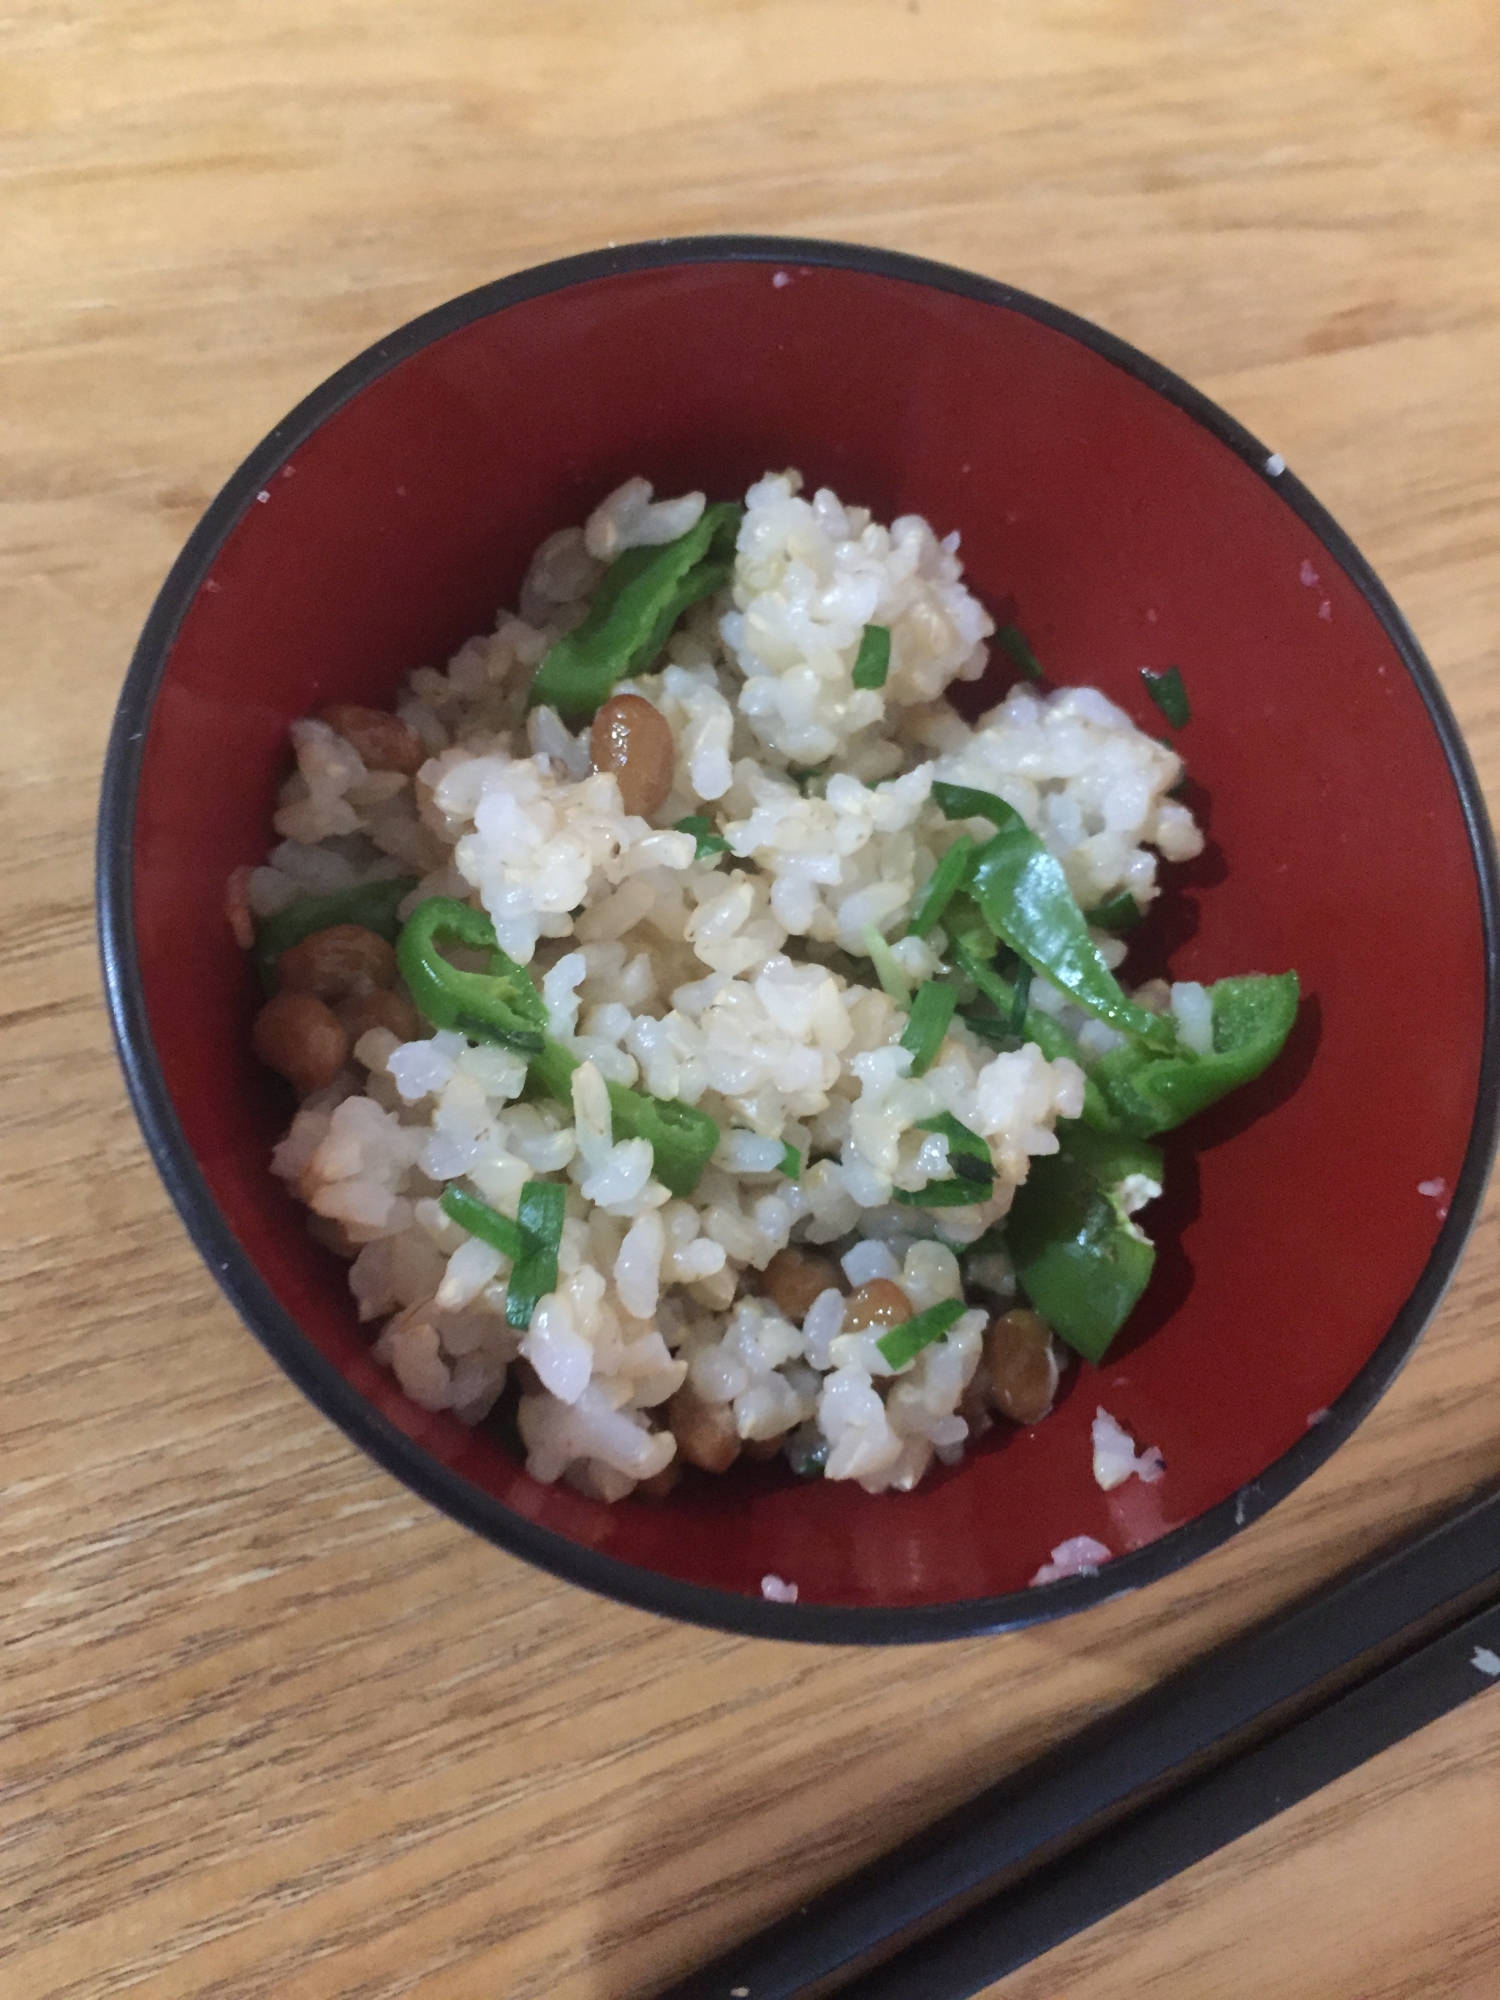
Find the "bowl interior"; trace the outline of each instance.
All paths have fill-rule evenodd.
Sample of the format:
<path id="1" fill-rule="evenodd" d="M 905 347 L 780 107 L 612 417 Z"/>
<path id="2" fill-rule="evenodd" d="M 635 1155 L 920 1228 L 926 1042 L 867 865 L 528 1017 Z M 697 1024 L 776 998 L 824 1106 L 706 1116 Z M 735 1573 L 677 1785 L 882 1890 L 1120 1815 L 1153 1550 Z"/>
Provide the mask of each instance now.
<path id="1" fill-rule="evenodd" d="M 683 1581 L 755 1595 L 767 1571 L 797 1581 L 804 1604 L 900 1607 L 993 1597 L 1021 1589 L 1056 1542 L 1086 1532 L 1123 1555 L 1206 1513 L 1299 1444 L 1370 1360 L 1431 1258 L 1474 1122 L 1486 1013 L 1484 931 L 1470 834 L 1442 742 L 1418 685 L 1362 590 L 1265 473 L 1115 359 L 1025 310 L 866 270 L 729 258 L 594 277 L 481 314 L 388 367 L 292 443 L 227 529 L 179 623 L 150 718 L 135 826 L 134 902 L 144 1006 L 167 1094 L 215 1203 L 278 1303 L 348 1386 L 322 1398 L 337 1416 L 361 1403 L 468 1482 L 470 1520 L 495 1532 L 496 1503 L 569 1542 Z M 1180 739 L 1212 840 L 1203 860 L 1177 871 L 1126 972 L 1198 978 L 1295 966 L 1308 996 L 1291 1047 L 1273 1073 L 1171 1146 L 1169 1195 L 1149 1219 L 1164 1248 L 1135 1328 L 1102 1370 L 1076 1369 L 1060 1409 L 1037 1429 L 996 1438 L 912 1494 L 877 1497 L 758 1469 L 686 1481 L 670 1501 L 606 1507 L 531 1481 L 498 1438 L 413 1407 L 368 1356 L 340 1263 L 314 1246 L 266 1163 L 292 1105 L 248 1051 L 253 985 L 221 915 L 226 874 L 263 856 L 290 720 L 329 699 L 387 703 L 406 671 L 444 658 L 513 600 L 531 548 L 630 473 L 724 497 L 787 464 L 886 518 L 911 510 L 960 533 L 971 587 L 1022 625 L 1053 682 L 1092 682 L 1157 731 L 1139 669 L 1181 666 L 1194 712 Z M 1166 1477 L 1101 1494 L 1091 1476 L 1088 1428 L 1099 1403 L 1167 1457 Z"/>

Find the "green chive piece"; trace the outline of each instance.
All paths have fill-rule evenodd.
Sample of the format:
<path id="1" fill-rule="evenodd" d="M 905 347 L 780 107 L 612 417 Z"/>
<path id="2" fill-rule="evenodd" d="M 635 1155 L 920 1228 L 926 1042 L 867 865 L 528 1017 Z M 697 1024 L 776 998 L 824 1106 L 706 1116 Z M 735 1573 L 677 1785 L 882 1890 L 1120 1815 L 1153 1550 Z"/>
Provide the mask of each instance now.
<path id="1" fill-rule="evenodd" d="M 894 1327 L 876 1342 L 879 1351 L 894 1369 L 902 1368 L 927 1346 L 944 1337 L 968 1308 L 962 1300 L 946 1300 Z"/>
<path id="2" fill-rule="evenodd" d="M 977 845 L 969 834 L 961 834 L 943 856 L 928 881 L 911 915 L 908 935 L 923 935 L 939 922 L 964 881 L 970 858 Z"/>
<path id="3" fill-rule="evenodd" d="M 675 830 L 686 832 L 694 835 L 697 845 L 694 859 L 701 860 L 708 856 L 729 851 L 730 845 L 726 839 L 714 831 L 712 822 L 706 815 L 698 814 L 684 817 L 675 823 Z"/>
<path id="4" fill-rule="evenodd" d="M 1182 729 L 1191 719 L 1191 707 L 1180 670 L 1175 664 L 1162 673 L 1156 673 L 1148 668 L 1141 668 L 1141 674 L 1148 694 L 1173 729 Z"/>
<path id="5" fill-rule="evenodd" d="M 999 628 L 995 636 L 1015 664 L 1026 678 L 1034 682 L 1042 680 L 1044 671 L 1024 634 L 1017 625 L 1010 623 Z"/>
<path id="6" fill-rule="evenodd" d="M 892 1198 L 896 1203 L 917 1209 L 942 1209 L 972 1206 L 989 1198 L 990 1189 L 956 1176 L 951 1179 L 934 1180 L 916 1191 L 894 1190 Z"/>
<path id="7" fill-rule="evenodd" d="M 1084 914 L 1086 921 L 1091 927 L 1117 933 L 1133 929 L 1143 921 L 1144 912 L 1129 891 L 1122 890 Z"/>
<path id="8" fill-rule="evenodd" d="M 1029 995 L 1033 977 L 1032 967 L 1021 960 L 1015 982 L 1015 993 L 1009 1023 L 1011 1033 L 1020 1036 L 1024 1030 L 1029 1006 Z"/>
<path id="9" fill-rule="evenodd" d="M 450 1184 L 444 1189 L 439 1205 L 445 1216 L 498 1251 L 515 1265 L 525 1253 L 526 1239 L 520 1226 L 478 1197 L 455 1184 Z"/>
<path id="10" fill-rule="evenodd" d="M 893 1198 L 900 1204 L 918 1208 L 945 1208 L 971 1205 L 988 1197 L 993 1188 L 994 1170 L 990 1148 L 983 1138 L 955 1118 L 951 1113 L 945 1112 L 917 1123 L 916 1129 L 940 1134 L 948 1140 L 952 1178 L 930 1181 L 924 1188 L 911 1192 L 896 1190 Z"/>
<path id="11" fill-rule="evenodd" d="M 957 1017 L 980 1039 L 997 1048 L 1013 1051 L 1021 1042 L 1021 1036 L 1010 1031 L 1008 1018 L 971 1007 L 957 1010 Z"/>
<path id="12" fill-rule="evenodd" d="M 875 925 L 868 925 L 863 932 L 863 943 L 877 975 L 881 987 L 896 1004 L 904 1008 L 910 1006 L 911 984 L 895 958 L 889 943 Z"/>
<path id="13" fill-rule="evenodd" d="M 536 1181 L 523 1185 L 515 1222 L 460 1186 L 449 1184 L 439 1201 L 442 1211 L 453 1221 L 510 1259 L 512 1267 L 506 1298 L 506 1320 L 513 1328 L 527 1329 L 540 1299 L 556 1288 L 558 1277 L 557 1256 L 565 1210 L 566 1190 L 560 1183 Z"/>
<path id="14" fill-rule="evenodd" d="M 783 1144 L 781 1170 L 786 1177 L 795 1180 L 799 1178 L 803 1169 L 802 1157 L 794 1146 L 788 1142 Z"/>
<path id="15" fill-rule="evenodd" d="M 561 1183 L 533 1181 L 523 1185 L 518 1205 L 518 1224 L 527 1244 L 524 1253 L 514 1265 L 507 1290 L 506 1321 L 514 1328 L 528 1329 L 539 1301 L 558 1286 L 558 1253 L 565 1211 L 566 1191 Z"/>
<path id="16" fill-rule="evenodd" d="M 909 1018 L 900 1038 L 900 1045 L 912 1053 L 910 1075 L 916 1077 L 925 1073 L 937 1055 L 952 1019 L 957 997 L 956 989 L 942 981 L 930 980 L 922 984 L 911 1004 Z"/>
<path id="17" fill-rule="evenodd" d="M 889 627 L 867 624 L 863 630 L 852 672 L 853 687 L 863 690 L 876 690 L 884 686 L 889 672 L 891 652 L 891 633 Z"/>
<path id="18" fill-rule="evenodd" d="M 979 1135 L 961 1123 L 950 1113 L 944 1112 L 926 1120 L 918 1121 L 916 1128 L 943 1136 L 948 1140 L 950 1164 L 963 1178 L 988 1185 L 993 1182 L 994 1174 L 993 1160 L 988 1143 Z"/>

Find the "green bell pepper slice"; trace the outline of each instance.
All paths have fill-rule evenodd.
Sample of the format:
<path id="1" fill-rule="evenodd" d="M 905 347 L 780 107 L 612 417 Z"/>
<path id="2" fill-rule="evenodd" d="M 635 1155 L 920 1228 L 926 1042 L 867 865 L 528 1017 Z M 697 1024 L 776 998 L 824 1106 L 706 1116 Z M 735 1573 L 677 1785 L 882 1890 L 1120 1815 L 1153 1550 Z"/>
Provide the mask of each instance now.
<path id="1" fill-rule="evenodd" d="M 1178 1038 L 1172 1022 L 1130 1002 L 1107 967 L 1058 862 L 1012 807 L 993 793 L 940 782 L 933 785 L 933 797 L 950 819 L 986 817 L 997 827 L 996 835 L 977 850 L 969 869 L 967 888 L 989 928 L 1034 969 L 1075 1000 L 1084 1010 L 1167 1054 L 1175 1050 Z"/>
<path id="2" fill-rule="evenodd" d="M 1186 1050 L 1164 1057 L 1134 1044 L 1115 1048 L 1092 1064 L 1089 1074 L 1117 1128 L 1144 1139 L 1174 1129 L 1232 1091 L 1260 1075 L 1279 1054 L 1297 1017 L 1300 988 L 1295 970 L 1283 974 L 1228 977 L 1207 988 L 1212 1008 L 1213 1050 L 1204 1056 Z"/>
<path id="3" fill-rule="evenodd" d="M 1155 1264 L 1155 1246 L 1124 1210 L 1121 1193 L 1128 1179 L 1139 1176 L 1161 1187 L 1163 1159 L 1159 1149 L 1127 1135 L 1100 1134 L 1078 1120 L 1058 1123 L 1059 1153 L 1033 1160 L 1027 1180 L 1017 1191 L 1007 1221 L 1007 1239 L 1017 1278 L 1032 1304 L 1060 1339 L 1097 1365 L 1145 1290 Z"/>
<path id="4" fill-rule="evenodd" d="M 654 1175 L 674 1194 L 684 1198 L 693 1192 L 720 1139 L 718 1123 L 695 1107 L 673 1100 L 661 1100 L 614 1082 L 606 1082 L 614 1138 L 643 1138 L 652 1146 Z M 571 1100 L 571 1077 L 579 1065 L 578 1059 L 549 1036 L 530 1064 L 530 1074 L 547 1096 L 565 1104 Z"/>
<path id="5" fill-rule="evenodd" d="M 432 897 L 419 905 L 402 929 L 396 947 L 399 968 L 418 1010 L 439 1028 L 462 1032 L 472 1040 L 496 1044 L 532 1058 L 541 1053 L 549 1018 L 546 1006 L 529 975 L 500 948 L 489 915 L 453 898 Z M 439 953 L 438 946 L 441 939 L 489 953 L 488 972 L 460 971 Z"/>
<path id="6" fill-rule="evenodd" d="M 693 1192 L 720 1139 L 720 1128 L 712 1118 L 695 1107 L 673 1100 L 662 1100 L 613 1082 L 606 1085 L 612 1111 L 612 1124 L 616 1137 L 644 1138 L 652 1147 L 655 1176 L 674 1194 L 684 1198 Z"/>
<path id="7" fill-rule="evenodd" d="M 730 578 L 742 508 L 737 502 L 708 505 L 693 528 L 666 545 L 628 550 L 616 559 L 597 586 L 585 620 L 550 647 L 532 684 L 527 705 L 551 705 L 571 724 L 594 714 L 619 680 L 649 671 L 681 616 L 694 603 L 720 589 Z"/>

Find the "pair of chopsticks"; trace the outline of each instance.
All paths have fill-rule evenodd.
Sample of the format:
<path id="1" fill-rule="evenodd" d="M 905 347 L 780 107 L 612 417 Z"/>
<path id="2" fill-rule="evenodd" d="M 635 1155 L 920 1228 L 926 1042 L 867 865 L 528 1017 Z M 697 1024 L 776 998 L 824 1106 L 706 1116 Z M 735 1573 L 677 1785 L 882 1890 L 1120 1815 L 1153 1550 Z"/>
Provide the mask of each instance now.
<path id="1" fill-rule="evenodd" d="M 1176 1675 L 660 1996 L 668 2000 L 965 2000 L 1500 1681 L 1500 1496 L 1496 1491 Z"/>

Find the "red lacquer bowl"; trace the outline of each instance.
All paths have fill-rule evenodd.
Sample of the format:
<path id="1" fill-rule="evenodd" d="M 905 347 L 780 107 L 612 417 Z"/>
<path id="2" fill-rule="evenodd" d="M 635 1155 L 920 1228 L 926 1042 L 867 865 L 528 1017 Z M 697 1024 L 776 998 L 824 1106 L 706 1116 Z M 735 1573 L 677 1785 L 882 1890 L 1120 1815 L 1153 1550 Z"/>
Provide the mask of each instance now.
<path id="1" fill-rule="evenodd" d="M 385 1467 L 472 1529 L 567 1578 L 646 1608 L 743 1632 L 824 1641 L 884 1642 L 976 1633 L 1080 1608 L 1175 1570 L 1286 1495 L 1353 1430 L 1408 1356 L 1453 1270 L 1480 1198 L 1495 1133 L 1494 854 L 1479 792 L 1449 711 L 1409 630 L 1358 552 L 1278 459 L 1180 380 L 1096 328 L 1002 285 L 913 259 L 814 241 L 710 239 L 610 250 L 508 278 L 428 314 L 353 361 L 288 417 L 230 480 L 186 546 L 150 616 L 121 699 L 104 784 L 99 867 L 104 960 L 119 1051 L 150 1147 L 194 1239 L 247 1324 L 312 1400 Z M 1093 682 L 1155 729 L 1139 670 L 1181 666 L 1194 709 L 1181 741 L 1212 839 L 1204 859 L 1176 872 L 1130 969 L 1196 978 L 1296 967 L 1308 998 L 1275 1071 L 1172 1144 L 1158 1273 L 1131 1329 L 1103 1370 L 1076 1369 L 1059 1410 L 1038 1428 L 997 1438 L 904 1497 L 794 1479 L 769 1467 L 685 1482 L 668 1502 L 604 1506 L 531 1480 L 499 1438 L 415 1408 L 369 1357 L 339 1262 L 316 1247 L 266 1163 L 291 1103 L 249 1054 L 253 985 L 221 915 L 225 876 L 263 854 L 290 720 L 331 699 L 385 704 L 409 669 L 442 660 L 514 597 L 531 548 L 631 473 L 725 497 L 788 463 L 887 519 L 906 510 L 961 533 L 969 583 L 1024 629 L 1054 682 Z M 1164 1479 L 1101 1493 L 1092 1477 L 1088 1428 L 1100 1403 L 1168 1462 Z M 1086 1532 L 1116 1553 L 1097 1576 L 1026 1588 L 1054 1544 Z M 797 1604 L 762 1601 L 768 1572 L 799 1585 Z"/>

